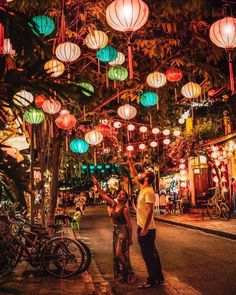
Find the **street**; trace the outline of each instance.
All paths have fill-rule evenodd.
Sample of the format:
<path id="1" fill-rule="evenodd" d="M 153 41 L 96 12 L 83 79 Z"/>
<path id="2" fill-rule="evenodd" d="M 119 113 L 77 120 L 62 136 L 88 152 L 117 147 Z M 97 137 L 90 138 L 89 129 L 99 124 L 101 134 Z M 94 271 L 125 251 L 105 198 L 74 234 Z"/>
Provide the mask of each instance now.
<path id="1" fill-rule="evenodd" d="M 85 215 L 81 220 L 81 236 L 93 251 L 95 260 L 104 278 L 110 281 L 116 294 L 156 294 L 174 294 L 193 295 L 197 294 L 210 295 L 231 295 L 236 294 L 236 282 L 235 278 L 236 270 L 236 242 L 231 240 L 180 227 L 170 225 L 162 223 L 157 223 L 157 244 L 162 263 L 162 267 L 165 275 L 165 286 L 140 291 L 136 288 L 139 283 L 145 280 L 146 270 L 139 249 L 136 238 L 136 222 L 135 217 L 132 218 L 133 228 L 133 239 L 134 243 L 131 248 L 131 263 L 138 277 L 138 281 L 134 286 L 118 283 L 113 280 L 112 255 L 112 223 L 107 214 L 106 206 L 95 208 L 86 208 Z"/>

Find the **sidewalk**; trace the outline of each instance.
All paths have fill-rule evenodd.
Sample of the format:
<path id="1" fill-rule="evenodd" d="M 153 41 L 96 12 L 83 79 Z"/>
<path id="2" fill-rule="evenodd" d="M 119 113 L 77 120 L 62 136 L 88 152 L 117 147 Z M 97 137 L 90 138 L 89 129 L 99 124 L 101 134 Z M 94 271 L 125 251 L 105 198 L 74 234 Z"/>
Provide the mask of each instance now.
<path id="1" fill-rule="evenodd" d="M 0 285 L 0 295 L 61 295 L 90 295 L 94 294 L 103 295 L 112 295 L 107 281 L 105 281 L 100 272 L 93 258 L 88 271 L 86 271 L 80 275 L 75 276 L 67 279 L 58 279 L 45 274 L 41 271 L 31 267 L 30 265 L 25 262 L 18 265 L 14 272 L 7 280 L 4 284 Z M 74 238 L 74 235 L 70 228 L 64 228 L 64 233 L 67 237 Z"/>
<path id="2" fill-rule="evenodd" d="M 195 209 L 191 212 L 186 214 L 161 214 L 155 213 L 155 220 L 162 222 L 193 229 L 198 230 L 212 234 L 224 237 L 231 239 L 236 240 L 236 219 L 234 215 L 230 220 L 218 219 L 214 220 L 210 220 L 206 215 L 202 216 L 202 209 Z"/>

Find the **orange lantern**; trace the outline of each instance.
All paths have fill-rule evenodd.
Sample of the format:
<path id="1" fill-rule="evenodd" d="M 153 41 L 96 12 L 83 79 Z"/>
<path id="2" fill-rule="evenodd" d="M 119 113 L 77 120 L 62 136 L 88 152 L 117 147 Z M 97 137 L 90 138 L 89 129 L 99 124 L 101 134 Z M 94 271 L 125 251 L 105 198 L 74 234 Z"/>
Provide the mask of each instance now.
<path id="1" fill-rule="evenodd" d="M 168 81 L 173 82 L 177 82 L 181 80 L 183 76 L 183 72 L 179 69 L 175 68 L 169 68 L 166 72 L 166 77 Z"/>
<path id="2" fill-rule="evenodd" d="M 51 114 L 55 114 L 60 111 L 61 107 L 61 106 L 60 102 L 57 101 L 53 99 L 49 99 L 43 102 L 42 107 L 43 111 L 47 113 L 53 115 Z"/>
<path id="3" fill-rule="evenodd" d="M 146 22 L 148 18 L 149 12 L 148 6 L 141 0 L 115 0 L 107 7 L 106 12 L 106 18 L 107 22 L 114 30 L 118 31 L 131 33 L 141 28 Z M 134 78 L 133 77 L 132 53 L 132 49 L 130 41 L 130 37 L 129 35 L 128 46 L 128 55 L 129 65 L 130 79 Z"/>
<path id="4" fill-rule="evenodd" d="M 49 74 L 50 74 L 51 77 L 57 77 L 63 74 L 65 70 L 65 68 L 64 64 L 56 59 L 52 59 L 45 63 L 44 68 L 45 71 Z"/>
<path id="5" fill-rule="evenodd" d="M 85 40 L 86 45 L 90 48 L 96 50 L 97 50 L 106 46 L 108 42 L 108 37 L 106 33 L 102 31 L 94 30 L 93 32 L 88 34 Z"/>
<path id="6" fill-rule="evenodd" d="M 74 115 L 68 114 L 62 114 L 64 115 L 60 115 L 55 121 L 56 125 L 60 128 L 66 130 L 73 128 L 76 124 L 76 119 Z"/>
<path id="7" fill-rule="evenodd" d="M 35 105 L 39 108 L 41 108 L 43 103 L 47 100 L 46 96 L 44 94 L 40 94 L 36 96 L 35 99 Z"/>
<path id="8" fill-rule="evenodd" d="M 166 81 L 166 77 L 165 74 L 164 74 L 160 72 L 153 72 L 148 75 L 146 80 L 148 85 L 151 87 L 155 88 L 159 88 L 165 85 L 167 80 Z"/>

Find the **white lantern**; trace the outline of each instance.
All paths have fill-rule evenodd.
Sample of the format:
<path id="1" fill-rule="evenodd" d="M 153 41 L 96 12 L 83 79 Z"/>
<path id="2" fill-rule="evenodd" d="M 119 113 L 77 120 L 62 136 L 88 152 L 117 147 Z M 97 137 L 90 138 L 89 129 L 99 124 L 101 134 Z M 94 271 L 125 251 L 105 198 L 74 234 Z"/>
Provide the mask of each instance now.
<path id="1" fill-rule="evenodd" d="M 135 128 L 136 127 L 132 124 L 129 124 L 127 127 L 128 131 L 133 131 Z"/>
<path id="2" fill-rule="evenodd" d="M 126 104 L 124 105 L 120 107 L 119 107 L 117 112 L 120 117 L 125 120 L 129 120 L 135 117 L 137 113 L 137 112 L 136 108 L 130 105 L 130 104 Z"/>
<path id="3" fill-rule="evenodd" d="M 117 129 L 121 128 L 122 125 L 121 122 L 117 121 L 113 123 L 113 127 Z"/>
<path id="4" fill-rule="evenodd" d="M 150 74 L 149 74 L 146 80 L 148 85 L 151 87 L 155 88 L 159 88 L 165 85 L 167 81 L 165 74 L 158 72 L 154 72 Z"/>
<path id="5" fill-rule="evenodd" d="M 185 123 L 185 119 L 183 118 L 181 118 L 178 120 L 179 124 L 184 124 Z"/>
<path id="6" fill-rule="evenodd" d="M 146 146 L 144 145 L 146 144 L 140 144 L 139 147 L 139 149 L 144 150 Z"/>
<path id="7" fill-rule="evenodd" d="M 155 135 L 160 133 L 160 129 L 155 127 L 155 128 L 152 129 L 152 133 L 155 134 Z"/>
<path id="8" fill-rule="evenodd" d="M 181 133 L 179 130 L 174 130 L 173 134 L 175 137 L 179 137 Z"/>
<path id="9" fill-rule="evenodd" d="M 118 55 L 117 57 L 114 61 L 110 62 L 109 61 L 109 65 L 114 66 L 122 65 L 125 61 L 125 57 L 123 53 L 119 52 L 118 51 Z"/>
<path id="10" fill-rule="evenodd" d="M 147 127 L 145 126 L 141 126 L 139 130 L 141 130 L 139 131 L 143 133 L 147 132 Z"/>
<path id="11" fill-rule="evenodd" d="M 187 171 L 185 170 L 181 170 L 180 173 L 182 176 L 187 174 Z"/>
<path id="12" fill-rule="evenodd" d="M 108 42 L 108 37 L 106 33 L 102 31 L 94 30 L 93 32 L 88 34 L 85 40 L 86 45 L 91 49 L 97 50 L 106 46 Z"/>
<path id="13" fill-rule="evenodd" d="M 179 168 L 183 170 L 184 168 L 185 170 L 186 166 L 185 164 L 181 164 L 180 163 Z"/>
<path id="14" fill-rule="evenodd" d="M 170 130 L 168 129 L 164 129 L 162 133 L 163 133 L 164 136 L 166 136 L 170 135 Z"/>
<path id="15" fill-rule="evenodd" d="M 170 139 L 166 138 L 168 139 L 164 139 L 163 143 L 166 145 L 169 145 L 170 143 Z"/>
<path id="16" fill-rule="evenodd" d="M 152 141 L 150 144 L 150 146 L 154 148 L 157 147 L 158 143 L 156 141 Z"/>
<path id="17" fill-rule="evenodd" d="M 103 138 L 103 134 L 101 132 L 94 130 L 93 130 L 86 133 L 85 138 L 86 141 L 91 145 L 97 145 L 102 142 Z"/>
<path id="18" fill-rule="evenodd" d="M 181 90 L 182 95 L 187 98 L 191 99 L 196 98 L 199 96 L 200 96 L 201 92 L 201 86 L 199 84 L 191 82 L 189 82 L 183 86 Z"/>
<path id="19" fill-rule="evenodd" d="M 23 106 L 27 106 L 31 103 L 32 103 L 34 99 L 33 95 L 29 92 L 25 90 L 22 90 L 18 92 L 14 95 L 13 101 L 16 105 Z"/>
<path id="20" fill-rule="evenodd" d="M 74 61 L 78 59 L 81 54 L 81 51 L 79 46 L 74 43 L 70 42 L 66 42 L 59 44 L 56 49 L 55 53 L 58 59 L 64 62 L 69 63 Z"/>
<path id="21" fill-rule="evenodd" d="M 131 145 L 127 146 L 127 148 L 128 151 L 133 151 L 134 149 L 135 148 Z"/>

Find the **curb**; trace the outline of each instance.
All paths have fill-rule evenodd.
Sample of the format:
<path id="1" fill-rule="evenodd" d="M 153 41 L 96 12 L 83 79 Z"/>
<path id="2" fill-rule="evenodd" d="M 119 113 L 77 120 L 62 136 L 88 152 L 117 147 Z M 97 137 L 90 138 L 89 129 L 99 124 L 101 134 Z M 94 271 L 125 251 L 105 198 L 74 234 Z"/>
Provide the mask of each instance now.
<path id="1" fill-rule="evenodd" d="M 157 221 L 161 222 L 178 226 L 191 229 L 197 230 L 211 234 L 222 237 L 227 238 L 232 240 L 236 240 L 236 234 L 233 234 L 216 230 L 211 229 L 198 226 L 187 224 L 179 222 L 163 219 L 158 217 L 154 217 L 154 220 Z"/>

